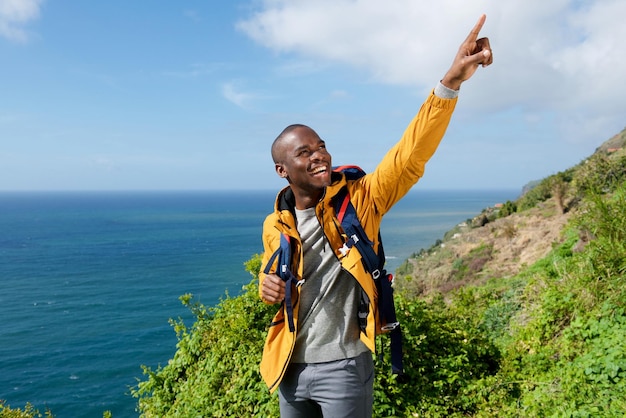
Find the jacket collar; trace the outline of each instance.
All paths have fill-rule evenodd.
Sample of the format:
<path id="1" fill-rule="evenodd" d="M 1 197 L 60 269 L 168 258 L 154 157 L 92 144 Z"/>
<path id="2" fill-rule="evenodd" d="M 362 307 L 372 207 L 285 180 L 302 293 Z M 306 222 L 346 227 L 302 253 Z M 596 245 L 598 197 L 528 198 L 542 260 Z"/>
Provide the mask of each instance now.
<path id="1" fill-rule="evenodd" d="M 275 205 L 276 212 L 289 211 L 293 216 L 295 213 L 295 196 L 290 186 L 287 186 L 278 193 Z M 327 187 L 320 202 L 325 202 L 331 199 L 338 193 L 341 188 L 345 186 L 347 182 L 344 174 L 339 172 L 333 172 L 331 175 L 331 185 Z"/>

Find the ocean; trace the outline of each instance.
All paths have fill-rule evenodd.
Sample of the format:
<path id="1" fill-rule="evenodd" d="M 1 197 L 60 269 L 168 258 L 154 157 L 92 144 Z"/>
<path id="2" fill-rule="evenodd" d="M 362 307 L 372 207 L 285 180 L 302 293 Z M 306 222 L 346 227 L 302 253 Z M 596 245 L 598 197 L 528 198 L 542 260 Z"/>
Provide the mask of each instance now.
<path id="1" fill-rule="evenodd" d="M 12 407 L 22 409 L 28 401 L 41 411 L 49 408 L 56 418 L 99 417 L 108 410 L 116 417 L 137 417 L 136 402 L 129 390 L 144 378 L 140 365 L 155 367 L 166 364 L 176 351 L 176 336 L 168 321 L 172 318 L 182 318 L 190 326 L 194 318 L 177 298 L 190 292 L 204 305 L 214 305 L 227 293 L 235 297 L 252 278 L 242 265 L 253 255 L 262 251 L 261 230 L 263 218 L 273 209 L 274 191 L 235 192 L 189 192 L 0 192 L 0 398 Z M 453 226 L 479 213 L 484 208 L 518 198 L 516 190 L 460 191 L 423 191 L 413 190 L 387 214 L 382 226 L 388 269 L 393 271 L 412 254 L 431 245 Z"/>

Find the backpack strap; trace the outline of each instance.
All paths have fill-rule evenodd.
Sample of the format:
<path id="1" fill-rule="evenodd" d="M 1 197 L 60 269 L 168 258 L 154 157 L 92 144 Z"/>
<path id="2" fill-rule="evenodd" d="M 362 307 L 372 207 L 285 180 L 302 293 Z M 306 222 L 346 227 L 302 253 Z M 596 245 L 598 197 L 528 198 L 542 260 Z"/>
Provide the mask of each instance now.
<path id="1" fill-rule="evenodd" d="M 335 196 L 335 214 L 348 238 L 340 250 L 344 256 L 351 248 L 356 247 L 361 255 L 365 269 L 374 279 L 378 292 L 378 308 L 382 331 L 390 333 L 391 345 L 391 357 L 392 373 L 402 375 L 403 371 L 402 348 L 402 336 L 400 327 L 396 317 L 393 295 L 393 275 L 387 273 L 384 268 L 385 258 L 381 237 L 379 232 L 379 241 L 378 254 L 373 250 L 374 243 L 367 236 L 357 216 L 355 208 L 350 201 L 350 196 L 346 186 Z M 360 329 L 364 329 L 365 323 L 363 316 L 367 313 L 362 311 L 363 307 L 368 305 L 361 301 L 359 312 Z"/>
<path id="2" fill-rule="evenodd" d="M 384 256 L 381 264 L 381 259 L 375 252 L 373 248 L 374 243 L 370 240 L 361 225 L 354 208 L 350 201 L 350 195 L 345 187 L 340 190 L 336 197 L 336 215 L 343 229 L 347 236 L 347 240 L 340 250 L 344 256 L 354 245 L 361 255 L 367 271 L 371 274 L 374 279 L 380 278 L 382 268 L 384 263 Z"/>
<path id="3" fill-rule="evenodd" d="M 292 291 L 294 283 L 298 288 L 304 281 L 298 281 L 296 276 L 291 272 L 291 237 L 286 234 L 281 234 L 279 247 L 271 256 L 264 270 L 264 274 L 269 274 L 270 270 L 276 259 L 278 259 L 278 264 L 276 273 L 285 283 L 285 298 L 284 303 L 286 308 L 288 324 L 290 332 L 294 332 L 295 330 L 293 311 L 294 305 Z"/>

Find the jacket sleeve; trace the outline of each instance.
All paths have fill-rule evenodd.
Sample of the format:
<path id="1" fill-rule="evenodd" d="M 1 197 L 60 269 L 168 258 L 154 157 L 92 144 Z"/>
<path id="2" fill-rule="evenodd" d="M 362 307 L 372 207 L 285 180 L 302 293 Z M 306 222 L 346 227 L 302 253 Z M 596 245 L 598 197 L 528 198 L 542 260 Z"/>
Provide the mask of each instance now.
<path id="1" fill-rule="evenodd" d="M 374 201 L 378 211 L 382 214 L 386 213 L 396 202 L 402 198 L 423 175 L 427 161 L 432 157 L 444 135 L 449 123 L 458 99 L 444 99 L 436 96 L 433 90 L 414 118 L 406 129 L 402 137 L 387 153 L 374 171 L 364 179 L 369 190 L 369 194 Z"/>

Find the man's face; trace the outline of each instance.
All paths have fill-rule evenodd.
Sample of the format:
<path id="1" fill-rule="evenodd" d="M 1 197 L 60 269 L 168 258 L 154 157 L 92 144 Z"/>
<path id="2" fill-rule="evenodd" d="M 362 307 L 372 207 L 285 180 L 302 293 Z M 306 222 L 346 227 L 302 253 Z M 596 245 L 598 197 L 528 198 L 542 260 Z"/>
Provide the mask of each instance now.
<path id="1" fill-rule="evenodd" d="M 312 197 L 318 196 L 331 181 L 331 156 L 326 149 L 325 143 L 312 129 L 305 127 L 299 127 L 287 134 L 280 143 L 281 162 L 276 163 L 276 170 L 279 176 L 287 179 L 297 196 L 300 194 Z"/>

